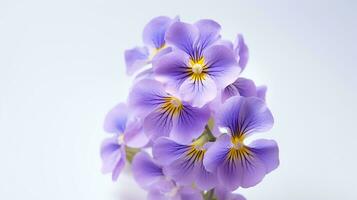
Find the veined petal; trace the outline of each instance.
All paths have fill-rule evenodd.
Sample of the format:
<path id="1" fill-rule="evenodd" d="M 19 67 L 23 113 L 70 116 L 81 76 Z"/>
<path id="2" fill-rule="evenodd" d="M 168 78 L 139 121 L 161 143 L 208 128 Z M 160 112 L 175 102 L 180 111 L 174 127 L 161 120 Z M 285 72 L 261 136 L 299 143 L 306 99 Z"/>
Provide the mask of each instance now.
<path id="1" fill-rule="evenodd" d="M 257 90 L 255 84 L 252 80 L 240 77 L 233 83 L 229 85 L 223 90 L 222 99 L 224 101 L 230 97 L 238 95 L 246 97 L 257 96 Z"/>
<path id="2" fill-rule="evenodd" d="M 220 34 L 221 26 L 216 22 L 212 20 L 208 19 L 204 19 L 196 22 L 194 25 L 198 28 L 199 32 L 199 38 L 197 41 L 196 45 L 198 49 L 203 50 L 215 42 L 220 38 Z"/>
<path id="3" fill-rule="evenodd" d="M 189 185 L 195 182 L 198 188 L 205 190 L 213 188 L 216 184 L 217 179 L 215 174 L 207 171 L 203 165 L 203 160 L 205 153 L 206 149 L 203 147 L 198 147 L 193 144 L 187 145 L 183 145 L 167 138 L 161 138 L 153 145 L 153 152 L 154 156 L 160 163 L 164 163 L 164 173 L 173 179 L 177 183 L 181 185 Z"/>
<path id="4" fill-rule="evenodd" d="M 214 45 L 210 47 L 204 52 L 204 56 L 207 68 L 207 72 L 215 81 L 219 87 L 223 89 L 224 88 L 235 81 L 237 79 L 241 69 L 238 65 L 232 51 L 226 47 L 222 45 Z"/>
<path id="5" fill-rule="evenodd" d="M 193 79 L 189 78 L 184 81 L 179 89 L 179 92 L 182 97 L 183 100 L 186 101 L 191 102 L 193 107 L 201 107 L 215 98 L 217 94 L 217 90 L 218 90 L 215 82 L 210 76 L 206 75 L 204 79 L 198 80 Z"/>
<path id="6" fill-rule="evenodd" d="M 104 129 L 106 132 L 113 133 L 122 133 L 124 132 L 126 128 L 126 124 L 128 119 L 128 108 L 125 103 L 120 103 L 111 110 L 109 112 L 106 116 L 105 118 L 104 125 Z"/>
<path id="7" fill-rule="evenodd" d="M 151 20 L 145 27 L 143 33 L 143 40 L 145 44 L 154 48 L 158 49 L 162 48 L 165 44 L 165 34 L 170 25 L 174 22 L 174 20 L 168 17 L 164 16 L 160 16 Z"/>
<path id="8" fill-rule="evenodd" d="M 222 102 L 223 102 L 229 98 L 235 96 L 239 95 L 239 93 L 238 89 L 235 85 L 231 84 L 229 85 L 223 89 L 221 96 L 221 98 Z"/>
<path id="9" fill-rule="evenodd" d="M 242 147 L 238 149 L 232 147 L 226 157 L 225 161 L 218 168 L 218 177 L 221 183 L 226 187 L 232 190 L 237 189 L 235 188 L 241 187 L 246 188 L 254 186 L 260 182 L 264 177 L 266 173 L 266 169 L 263 162 L 257 157 L 255 155 L 252 151 L 250 151 L 248 147 Z"/>
<path id="10" fill-rule="evenodd" d="M 222 135 L 223 136 L 218 137 L 216 141 L 210 145 L 210 146 L 207 151 L 204 158 L 203 163 L 206 169 L 211 172 L 216 172 L 217 169 L 220 164 L 224 161 L 227 154 L 232 145 L 230 136 L 226 134 Z"/>
<path id="11" fill-rule="evenodd" d="M 149 63 L 149 50 L 145 47 L 136 47 L 132 49 L 130 49 L 125 51 L 124 56 L 125 54 L 126 71 L 128 75 L 132 75 L 133 74 Z"/>
<path id="12" fill-rule="evenodd" d="M 189 147 L 186 145 L 179 144 L 172 140 L 168 138 L 163 137 L 156 140 L 153 146 L 153 154 L 154 158 L 158 160 L 159 163 L 165 166 L 170 164 L 176 160 L 177 160 L 187 151 Z"/>
<path id="13" fill-rule="evenodd" d="M 194 181 L 198 172 L 197 163 L 195 162 L 200 162 L 196 159 L 200 159 L 200 155 L 198 155 L 203 153 L 198 153 L 194 152 L 191 156 L 184 157 L 187 155 L 183 154 L 178 160 L 173 161 L 170 165 L 164 167 L 164 173 L 168 176 L 172 178 L 177 183 L 180 185 L 191 185 Z M 187 151 L 186 154 L 190 152 L 191 151 Z"/>
<path id="14" fill-rule="evenodd" d="M 244 70 L 248 61 L 249 55 L 249 50 L 246 44 L 245 44 L 243 36 L 240 34 L 238 34 L 235 42 L 234 49 L 236 57 L 238 61 L 239 65 L 242 69 L 242 71 Z"/>
<path id="15" fill-rule="evenodd" d="M 173 45 L 187 53 L 188 55 L 193 56 L 195 55 L 194 46 L 195 42 L 198 40 L 199 36 L 199 31 L 197 27 L 193 25 L 182 22 L 176 22 L 170 26 L 166 33 L 166 38 L 165 38 L 167 42 Z"/>
<path id="16" fill-rule="evenodd" d="M 143 117 L 162 104 L 163 100 L 163 98 L 167 96 L 167 94 L 164 89 L 164 86 L 160 82 L 153 80 L 148 79 L 144 79 L 137 82 L 131 90 L 130 95 L 129 93 L 128 103 L 132 110 L 138 113 Z"/>
<path id="17" fill-rule="evenodd" d="M 254 153 L 255 156 L 261 160 L 264 164 L 266 169 L 266 173 L 268 173 L 272 171 L 278 167 L 279 165 L 279 150 L 276 142 L 273 140 L 259 139 L 261 140 L 256 140 L 252 142 L 249 146 L 250 151 Z"/>
<path id="18" fill-rule="evenodd" d="M 165 137 L 169 136 L 173 126 L 173 117 L 174 117 L 171 111 L 166 111 L 161 109 L 157 109 L 148 115 L 147 115 L 144 120 L 144 131 L 149 138 L 154 141 L 160 137 Z"/>
<path id="19" fill-rule="evenodd" d="M 260 99 L 255 97 L 242 97 L 236 96 L 227 100 L 223 105 L 217 115 L 217 118 L 219 126 L 222 127 L 228 128 L 230 132 L 233 136 L 244 137 L 249 135 L 253 132 L 261 132 L 266 131 L 272 128 L 274 122 L 273 117 L 270 111 L 266 106 L 264 102 Z"/>
<path id="20" fill-rule="evenodd" d="M 186 102 L 183 102 L 183 107 L 177 117 L 175 117 L 172 133 L 171 131 L 171 137 L 175 139 L 175 141 L 177 141 L 185 144 L 190 143 L 202 133 L 207 122 L 208 122 L 210 115 L 210 110 L 208 106 L 205 106 L 201 108 L 193 107 Z"/>
<path id="21" fill-rule="evenodd" d="M 145 189 L 151 188 L 152 185 L 159 181 L 159 180 L 164 178 L 164 175 L 160 166 L 154 162 L 154 161 L 147 153 L 142 151 L 142 152 L 137 153 L 134 158 L 132 164 L 132 169 L 134 178 L 139 185 Z"/>
<path id="22" fill-rule="evenodd" d="M 163 56 L 159 59 L 157 61 L 153 62 L 153 67 L 155 75 L 156 78 L 161 81 L 167 83 L 170 87 L 174 89 L 178 89 L 179 87 L 189 76 L 187 72 L 189 68 L 186 63 L 189 63 L 189 56 L 185 53 L 181 51 L 177 50 Z"/>

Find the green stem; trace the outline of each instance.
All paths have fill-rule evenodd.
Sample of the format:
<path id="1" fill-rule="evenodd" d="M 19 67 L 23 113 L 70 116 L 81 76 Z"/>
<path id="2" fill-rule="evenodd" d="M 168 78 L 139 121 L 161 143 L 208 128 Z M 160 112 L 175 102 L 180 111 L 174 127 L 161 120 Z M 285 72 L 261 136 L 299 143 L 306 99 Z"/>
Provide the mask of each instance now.
<path id="1" fill-rule="evenodd" d="M 126 155 L 126 159 L 127 159 L 129 163 L 131 163 L 136 153 L 137 153 L 141 150 L 137 148 L 132 148 L 127 146 L 125 147 Z"/>

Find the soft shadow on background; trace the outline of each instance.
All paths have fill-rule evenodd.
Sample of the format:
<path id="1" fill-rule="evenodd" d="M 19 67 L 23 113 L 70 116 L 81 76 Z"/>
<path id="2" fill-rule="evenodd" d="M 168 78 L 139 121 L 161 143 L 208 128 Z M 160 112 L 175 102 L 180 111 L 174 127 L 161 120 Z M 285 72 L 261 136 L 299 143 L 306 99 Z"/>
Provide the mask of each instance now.
<path id="1" fill-rule="evenodd" d="M 125 49 L 142 44 L 141 37 L 142 28 L 152 18 L 159 15 L 180 16 L 183 21 L 193 22 L 202 18 L 213 18 L 222 24 L 224 38 L 233 39 L 238 31 L 243 33 L 250 50 L 250 61 L 242 76 L 255 79 L 258 84 L 268 84 L 268 104 L 275 117 L 275 126 L 270 132 L 261 134 L 255 137 L 272 138 L 279 142 L 281 165 L 277 170 L 270 174 L 255 188 L 238 190 L 250 200 L 272 199 L 279 200 L 332 200 L 337 199 L 356 200 L 357 161 L 355 157 L 357 112 L 356 72 L 357 30 L 357 2 L 352 0 L 332 1 L 321 0 L 279 1 L 193 1 L 189 0 L 171 1 L 137 1 L 101 0 L 93 1 L 65 0 L 61 1 L 33 0 L 0 0 L 0 178 L 0 199 L 44 199 L 60 200 L 69 199 L 104 199 L 131 200 L 144 199 L 145 195 L 131 178 L 129 172 L 122 175 L 117 183 L 112 183 L 109 176 L 103 176 L 100 172 L 99 144 L 106 135 L 102 129 L 103 119 L 107 111 L 117 103 L 126 99 L 130 85 L 130 79 L 125 76 L 123 54 Z"/>

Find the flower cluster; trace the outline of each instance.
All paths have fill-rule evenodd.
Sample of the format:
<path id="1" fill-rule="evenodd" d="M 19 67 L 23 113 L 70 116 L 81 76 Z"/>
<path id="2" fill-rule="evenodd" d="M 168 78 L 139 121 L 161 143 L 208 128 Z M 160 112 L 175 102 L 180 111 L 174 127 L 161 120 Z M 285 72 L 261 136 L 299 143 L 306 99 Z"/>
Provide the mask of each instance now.
<path id="1" fill-rule="evenodd" d="M 125 51 L 126 70 L 128 75 L 134 75 L 134 80 L 126 103 L 120 103 L 107 114 L 104 126 L 106 132 L 111 133 L 111 137 L 103 142 L 101 148 L 101 156 L 103 163 L 103 172 L 112 174 L 112 179 L 116 180 L 126 163 L 130 164 L 134 178 L 141 187 L 148 191 L 147 199 L 152 200 L 214 200 L 242 200 L 243 196 L 232 192 L 240 187 L 245 188 L 254 186 L 261 182 L 265 175 L 278 167 L 279 163 L 277 143 L 273 140 L 259 139 L 248 143 L 245 139 L 255 133 L 267 131 L 273 127 L 273 117 L 265 102 L 266 86 L 257 87 L 253 81 L 240 76 L 248 61 L 248 49 L 242 37 L 239 33 L 234 43 L 222 39 L 220 33 L 221 26 L 216 21 L 205 19 L 192 24 L 183 22 L 178 19 L 161 16 L 153 19 L 145 26 L 143 33 L 144 46 Z"/>

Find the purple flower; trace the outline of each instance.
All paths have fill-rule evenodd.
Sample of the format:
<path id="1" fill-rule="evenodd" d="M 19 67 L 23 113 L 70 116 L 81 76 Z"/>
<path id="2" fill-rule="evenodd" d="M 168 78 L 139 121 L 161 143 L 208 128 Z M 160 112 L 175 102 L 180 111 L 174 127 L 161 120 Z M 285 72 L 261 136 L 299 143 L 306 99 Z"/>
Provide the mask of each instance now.
<path id="1" fill-rule="evenodd" d="M 200 108 L 192 107 L 188 102 L 181 100 L 180 96 L 170 94 L 166 92 L 163 85 L 159 82 L 154 80 L 144 79 L 136 83 L 132 89 L 128 101 L 130 105 L 136 113 L 143 118 L 143 126 L 145 132 L 153 141 L 162 136 L 169 136 L 178 141 L 185 143 L 190 142 L 201 134 L 210 116 L 210 111 L 207 106 Z"/>
<path id="2" fill-rule="evenodd" d="M 192 25 L 181 22 L 176 22 L 166 31 L 166 42 L 176 47 L 173 51 L 163 56 L 159 59 L 153 62 L 153 68 L 157 79 L 166 83 L 169 90 L 178 90 L 182 96 L 183 100 L 192 102 L 194 106 L 201 107 L 215 98 L 219 89 L 222 89 L 234 81 L 238 77 L 240 70 L 232 49 L 227 48 L 225 45 L 215 44 L 220 38 L 220 25 L 214 21 L 210 20 L 201 20 Z"/>
<path id="3" fill-rule="evenodd" d="M 203 200 L 200 191 L 189 187 L 177 185 L 174 181 L 170 180 L 164 173 L 162 167 L 145 152 L 139 152 L 133 159 L 132 167 L 134 178 L 136 181 L 143 189 L 148 190 L 148 195 L 147 199 L 150 200 Z"/>
<path id="4" fill-rule="evenodd" d="M 112 134 L 112 137 L 106 139 L 102 142 L 100 154 L 102 159 L 102 169 L 103 173 L 112 173 L 112 180 L 115 181 L 118 177 L 124 166 L 126 161 L 126 157 L 125 146 L 136 147 L 143 147 L 148 143 L 148 139 L 142 131 L 142 126 L 139 120 L 128 116 L 129 110 L 125 104 L 121 103 L 115 107 L 107 114 L 104 125 L 104 130 L 107 132 Z"/>
<path id="5" fill-rule="evenodd" d="M 173 19 L 164 16 L 160 16 L 153 19 L 145 26 L 143 33 L 143 39 L 145 46 L 143 47 L 137 47 L 125 51 L 125 55 L 126 69 L 128 75 L 131 75 L 144 66 L 148 64 L 153 60 L 168 52 L 172 51 L 170 48 L 166 48 L 167 46 L 165 40 L 165 34 L 168 27 L 174 22 L 179 19 Z"/>
<path id="6" fill-rule="evenodd" d="M 169 176 L 178 183 L 182 185 L 192 185 L 194 182 L 198 188 L 202 190 L 207 190 L 215 187 L 217 183 L 217 179 L 215 174 L 207 171 L 203 165 L 203 159 L 205 155 L 206 151 L 206 147 L 199 139 L 191 144 L 187 145 L 180 144 L 174 141 L 167 138 L 159 138 L 155 143 L 153 147 L 153 154 L 156 159 L 165 166 L 164 169 L 167 175 Z"/>
<path id="7" fill-rule="evenodd" d="M 275 141 L 262 139 L 254 141 L 248 145 L 244 143 L 246 138 L 255 132 L 260 132 L 269 130 L 273 125 L 273 116 L 263 101 L 255 97 L 241 97 L 237 96 L 229 99 L 222 106 L 217 114 L 217 120 L 220 127 L 225 128 L 228 134 L 224 134 L 218 138 L 216 142 L 207 150 L 204 160 L 204 165 L 208 171 L 216 172 L 221 185 L 229 189 L 234 190 L 240 186 L 244 188 L 251 187 L 259 183 L 265 175 L 275 169 L 279 165 L 278 152 L 278 148 Z"/>

